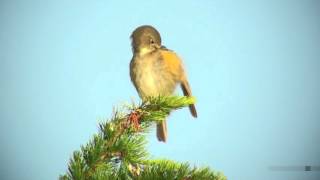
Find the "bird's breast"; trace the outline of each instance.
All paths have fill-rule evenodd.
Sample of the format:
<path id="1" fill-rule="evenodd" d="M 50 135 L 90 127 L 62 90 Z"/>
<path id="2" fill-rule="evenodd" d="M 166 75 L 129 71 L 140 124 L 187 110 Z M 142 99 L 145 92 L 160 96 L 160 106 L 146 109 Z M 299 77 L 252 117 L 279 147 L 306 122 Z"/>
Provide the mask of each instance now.
<path id="1" fill-rule="evenodd" d="M 167 68 L 166 64 L 164 62 L 160 57 L 155 54 L 154 56 L 138 57 L 134 58 L 131 69 L 131 78 L 134 83 L 139 94 L 143 98 L 149 96 L 168 95 L 172 94 L 176 86 L 177 82 L 170 72 Z"/>

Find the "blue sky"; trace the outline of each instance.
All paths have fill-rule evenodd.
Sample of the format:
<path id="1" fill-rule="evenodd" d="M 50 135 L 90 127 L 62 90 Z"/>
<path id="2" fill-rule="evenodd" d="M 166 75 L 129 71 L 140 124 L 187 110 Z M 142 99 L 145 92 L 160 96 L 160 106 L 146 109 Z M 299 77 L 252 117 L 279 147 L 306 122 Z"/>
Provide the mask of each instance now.
<path id="1" fill-rule="evenodd" d="M 139 99 L 129 77 L 129 63 L 132 56 L 129 35 L 138 26 L 146 24 L 152 25 L 160 31 L 164 45 L 175 51 L 183 58 L 193 92 L 197 99 L 198 120 L 193 119 L 187 109 L 173 112 L 168 121 L 169 135 L 168 144 L 158 143 L 153 132 L 149 135 L 149 149 L 153 158 L 166 158 L 203 166 L 208 166 L 225 173 L 229 179 L 297 179 L 319 179 L 320 172 L 276 172 L 268 170 L 270 166 L 291 166 L 320 165 L 320 121 L 320 80 L 320 39 L 319 2 L 314 0 L 231 1 L 227 0 L 199 1 L 104 1 L 100 0 L 82 1 L 61 0 L 51 1 L 31 1 L 5 0 L 0 2 L 0 141 L 1 145 L 0 162 L 0 179 L 55 179 L 67 170 L 67 163 L 72 152 L 88 141 L 93 134 L 98 131 L 98 123 L 111 116 L 113 106 Z"/>

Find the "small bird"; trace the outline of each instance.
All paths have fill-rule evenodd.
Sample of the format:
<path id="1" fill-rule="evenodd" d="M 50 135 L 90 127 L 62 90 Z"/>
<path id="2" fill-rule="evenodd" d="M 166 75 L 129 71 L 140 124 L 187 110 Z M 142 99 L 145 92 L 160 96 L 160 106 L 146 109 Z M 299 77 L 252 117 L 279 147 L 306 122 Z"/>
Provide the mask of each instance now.
<path id="1" fill-rule="evenodd" d="M 133 56 L 130 65 L 130 78 L 143 102 L 148 96 L 171 96 L 179 83 L 185 96 L 192 96 L 191 91 L 181 60 L 176 53 L 161 45 L 161 40 L 160 33 L 153 27 L 149 25 L 144 25 L 135 29 L 131 35 Z M 157 137 L 159 141 L 167 142 L 167 131 L 166 120 L 163 120 L 161 123 L 157 124 Z M 196 118 L 197 114 L 194 104 L 190 104 L 189 108 L 192 116 Z"/>

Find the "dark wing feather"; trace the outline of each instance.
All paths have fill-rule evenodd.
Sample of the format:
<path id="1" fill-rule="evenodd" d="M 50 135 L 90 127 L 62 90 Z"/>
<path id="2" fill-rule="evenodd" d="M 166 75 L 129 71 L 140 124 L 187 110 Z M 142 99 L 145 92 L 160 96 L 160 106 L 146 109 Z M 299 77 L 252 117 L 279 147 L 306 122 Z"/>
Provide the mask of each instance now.
<path id="1" fill-rule="evenodd" d="M 192 96 L 189 84 L 187 80 L 183 80 L 181 83 L 181 87 L 184 95 L 187 96 Z M 189 105 L 189 109 L 192 115 L 192 116 L 196 118 L 197 116 L 197 112 L 194 104 L 190 104 L 192 105 Z"/>

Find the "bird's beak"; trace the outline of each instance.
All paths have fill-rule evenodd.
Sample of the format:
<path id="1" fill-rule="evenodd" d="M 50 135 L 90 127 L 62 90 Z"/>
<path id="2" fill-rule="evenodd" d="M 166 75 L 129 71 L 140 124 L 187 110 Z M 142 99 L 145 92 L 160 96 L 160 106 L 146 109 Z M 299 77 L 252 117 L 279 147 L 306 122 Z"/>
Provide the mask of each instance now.
<path id="1" fill-rule="evenodd" d="M 157 49 L 160 49 L 161 47 L 161 45 L 156 44 L 153 46 Z"/>

